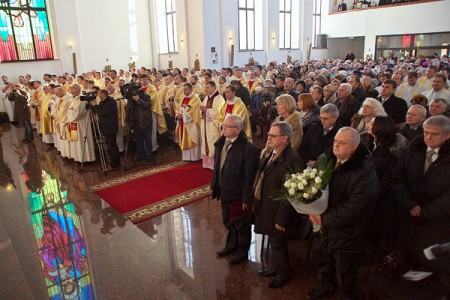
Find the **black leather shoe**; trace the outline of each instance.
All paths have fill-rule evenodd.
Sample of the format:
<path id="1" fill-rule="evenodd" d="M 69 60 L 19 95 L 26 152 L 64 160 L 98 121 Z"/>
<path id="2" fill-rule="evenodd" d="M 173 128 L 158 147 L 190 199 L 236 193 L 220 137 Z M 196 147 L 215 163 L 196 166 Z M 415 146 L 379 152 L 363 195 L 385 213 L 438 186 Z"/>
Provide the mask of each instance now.
<path id="1" fill-rule="evenodd" d="M 276 271 L 272 270 L 260 270 L 262 271 L 258 271 L 258 274 L 263 277 L 272 277 L 276 275 Z"/>
<path id="2" fill-rule="evenodd" d="M 248 254 L 244 254 L 246 255 L 239 255 L 237 256 L 229 262 L 231 265 L 235 265 L 245 261 L 248 260 Z"/>
<path id="3" fill-rule="evenodd" d="M 326 288 L 322 287 L 318 287 L 308 292 L 308 299 L 320 299 L 328 297 L 332 295 L 332 293 L 331 289 Z"/>
<path id="4" fill-rule="evenodd" d="M 235 252 L 238 249 L 234 248 L 227 248 L 227 247 L 215 253 L 219 256 L 225 256 Z"/>
<path id="5" fill-rule="evenodd" d="M 289 275 L 288 277 L 280 278 L 275 277 L 273 281 L 269 284 L 269 288 L 273 289 L 274 288 L 278 288 L 284 285 L 291 277 Z"/>

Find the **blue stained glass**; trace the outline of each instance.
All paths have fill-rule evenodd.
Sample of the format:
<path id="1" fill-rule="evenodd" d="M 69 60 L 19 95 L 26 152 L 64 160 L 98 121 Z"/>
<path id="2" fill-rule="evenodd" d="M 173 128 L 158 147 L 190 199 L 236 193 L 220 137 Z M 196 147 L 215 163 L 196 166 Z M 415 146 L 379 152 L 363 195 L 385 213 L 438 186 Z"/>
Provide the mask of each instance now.
<path id="1" fill-rule="evenodd" d="M 3 41 L 7 41 L 8 40 L 8 36 L 12 36 L 11 26 L 10 17 L 4 11 L 0 11 L 0 35 Z"/>
<path id="2" fill-rule="evenodd" d="M 30 4 L 30 7 L 35 8 L 44 8 L 46 7 L 45 0 L 32 0 Z M 28 2 L 30 2 L 29 0 Z"/>

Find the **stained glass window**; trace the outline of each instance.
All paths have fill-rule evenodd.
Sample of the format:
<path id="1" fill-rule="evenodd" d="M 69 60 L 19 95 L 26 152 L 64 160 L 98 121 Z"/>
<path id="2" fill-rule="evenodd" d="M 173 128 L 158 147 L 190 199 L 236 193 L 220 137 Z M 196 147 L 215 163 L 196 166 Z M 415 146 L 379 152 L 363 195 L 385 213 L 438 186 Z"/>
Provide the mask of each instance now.
<path id="1" fill-rule="evenodd" d="M 68 193 L 60 189 L 61 183 L 44 171 L 40 178 L 43 182 L 42 190 L 37 193 L 27 189 L 28 199 L 30 205 L 32 224 L 37 242 L 43 275 L 48 292 L 49 299 L 54 300 L 70 299 L 95 300 L 95 295 L 91 278 L 87 252 L 81 220 L 77 214 L 75 205 L 67 198 Z M 24 173 L 22 177 L 27 186 L 37 186 L 30 183 L 31 179 Z"/>
<path id="2" fill-rule="evenodd" d="M 34 60 L 53 59 L 53 53 L 48 18 L 47 9 L 45 0 L 2 0 L 0 4 L 0 61 L 21 61 Z"/>

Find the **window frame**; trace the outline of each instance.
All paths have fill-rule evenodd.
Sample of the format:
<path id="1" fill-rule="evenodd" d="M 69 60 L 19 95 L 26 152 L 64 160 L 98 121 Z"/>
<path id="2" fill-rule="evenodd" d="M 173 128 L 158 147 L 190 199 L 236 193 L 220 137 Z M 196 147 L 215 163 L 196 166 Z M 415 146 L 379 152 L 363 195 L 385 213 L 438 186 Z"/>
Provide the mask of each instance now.
<path id="1" fill-rule="evenodd" d="M 155 3 L 155 7 L 159 5 L 164 5 L 164 13 L 160 14 L 157 9 L 155 9 L 156 13 L 156 22 L 157 34 L 158 36 L 164 34 L 166 39 L 167 43 L 166 47 L 167 51 L 161 51 L 161 45 L 158 40 L 158 54 L 161 55 L 171 54 L 175 54 L 179 53 L 179 49 L 177 32 L 176 23 L 177 25 L 176 18 L 176 6 L 175 0 L 156 0 Z M 165 18 L 162 20 L 165 24 L 165 32 L 161 33 L 158 25 L 159 21 L 157 20 L 160 18 Z M 171 10 L 168 9 L 167 1 L 171 1 Z M 171 27 L 172 31 L 170 33 L 169 26 L 171 20 Z M 171 45 L 171 39 L 170 37 L 171 35 L 173 40 Z"/>
<path id="2" fill-rule="evenodd" d="M 264 51 L 264 41 L 261 43 L 262 45 L 261 49 L 256 48 L 256 0 L 245 0 L 245 7 L 241 7 L 239 0 L 237 0 L 238 8 L 238 31 L 239 51 L 241 52 L 252 51 L 250 52 L 257 51 Z M 245 11 L 246 44 L 246 48 L 242 48 L 241 39 L 241 19 L 240 14 L 241 16 L 241 11 Z M 248 17 L 250 11 L 253 15 L 253 20 L 252 24 L 253 30 L 253 35 L 254 36 L 250 37 L 248 33 L 249 26 Z M 250 39 L 251 38 L 253 39 L 253 48 L 248 47 Z M 253 7 L 249 7 L 248 1 L 253 1 Z M 264 34 L 263 36 L 262 38 L 264 38 Z"/>
<path id="3" fill-rule="evenodd" d="M 279 21 L 279 30 L 278 34 L 279 38 L 278 47 L 281 50 L 296 50 L 300 49 L 300 40 L 298 40 L 298 47 L 292 47 L 293 40 L 292 35 L 293 37 L 293 16 L 293 5 L 294 1 L 298 6 L 297 0 L 292 1 L 292 0 L 279 0 L 279 5 L 283 1 L 284 3 L 284 8 L 283 10 L 279 7 L 278 22 L 283 16 L 283 23 L 284 25 L 282 29 Z M 286 24 L 286 18 L 289 14 L 289 26 L 290 24 L 289 33 L 289 47 L 286 46 L 287 37 L 286 36 L 287 29 Z M 289 3 L 289 10 L 287 10 L 287 3 Z M 283 35 L 283 39 L 281 38 Z M 283 32 L 283 34 L 280 33 Z"/>
<path id="4" fill-rule="evenodd" d="M 313 27 L 312 42 L 313 48 L 321 49 L 325 49 L 323 48 L 318 48 L 317 44 L 318 38 L 317 40 L 317 35 L 322 34 L 321 31 L 321 18 L 322 4 L 322 0 L 313 0 Z M 319 32 L 316 32 L 317 22 L 319 27 Z M 319 4 L 319 5 L 316 4 L 320 3 Z"/>

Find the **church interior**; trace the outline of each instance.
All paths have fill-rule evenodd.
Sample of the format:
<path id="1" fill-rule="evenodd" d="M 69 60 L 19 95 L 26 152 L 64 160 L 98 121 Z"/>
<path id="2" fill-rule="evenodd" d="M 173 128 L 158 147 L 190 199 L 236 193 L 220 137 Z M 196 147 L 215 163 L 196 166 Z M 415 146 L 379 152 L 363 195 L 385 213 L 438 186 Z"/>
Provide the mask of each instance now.
<path id="1" fill-rule="evenodd" d="M 219 257 L 216 253 L 225 243 L 226 230 L 222 222 L 221 204 L 209 195 L 193 202 L 187 201 L 135 222 L 112 206 L 96 193 L 96 186 L 119 182 L 125 186 L 134 178 L 140 178 L 162 166 L 180 163 L 181 155 L 177 145 L 161 134 L 158 138 L 160 147 L 150 162 L 139 162 L 127 168 L 103 172 L 100 161 L 80 163 L 61 156 L 55 147 L 42 141 L 37 131 L 33 143 L 21 143 L 24 129 L 18 122 L 2 122 L 0 126 L 0 164 L 2 185 L 0 189 L 0 299 L 307 299 L 309 291 L 319 284 L 316 266 L 311 253 L 311 239 L 292 238 L 288 242 L 292 279 L 280 288 L 269 288 L 270 279 L 258 273 L 268 260 L 268 237 L 252 232 L 248 261 L 236 265 L 230 264 L 228 257 Z M 159 70 L 192 69 L 199 75 L 202 69 L 219 71 L 227 67 L 266 66 L 270 63 L 295 66 L 308 61 L 343 59 L 350 52 L 363 61 L 385 57 L 393 59 L 435 55 L 448 57 L 450 50 L 450 0 L 387 1 L 392 3 L 383 6 L 379 1 L 301 0 L 2 0 L 0 4 L 0 75 L 8 77 L 10 82 L 16 83 L 19 77 L 29 74 L 32 80 L 41 80 L 44 74 L 68 75 L 75 76 L 107 70 L 126 71 L 142 68 Z M 429 292 L 432 285 L 421 287 L 405 298 L 383 296 L 383 289 L 398 289 L 389 282 L 370 285 L 372 257 L 362 258 L 358 272 L 357 299 L 434 299 L 447 299 Z M 130 189 L 130 194 L 150 195 L 153 189 L 176 189 L 170 184 L 162 186 L 144 186 Z M 265 147 L 265 140 L 256 136 L 253 141 L 258 148 Z M 5 96 L 0 99 L 0 113 L 7 112 Z M 125 205 L 129 200 L 125 192 L 118 205 Z M 33 179 L 41 183 L 39 192 L 33 186 Z M 346 3 L 345 12 L 337 8 L 342 3 Z M 128 158 L 121 153 L 122 167 Z"/>

